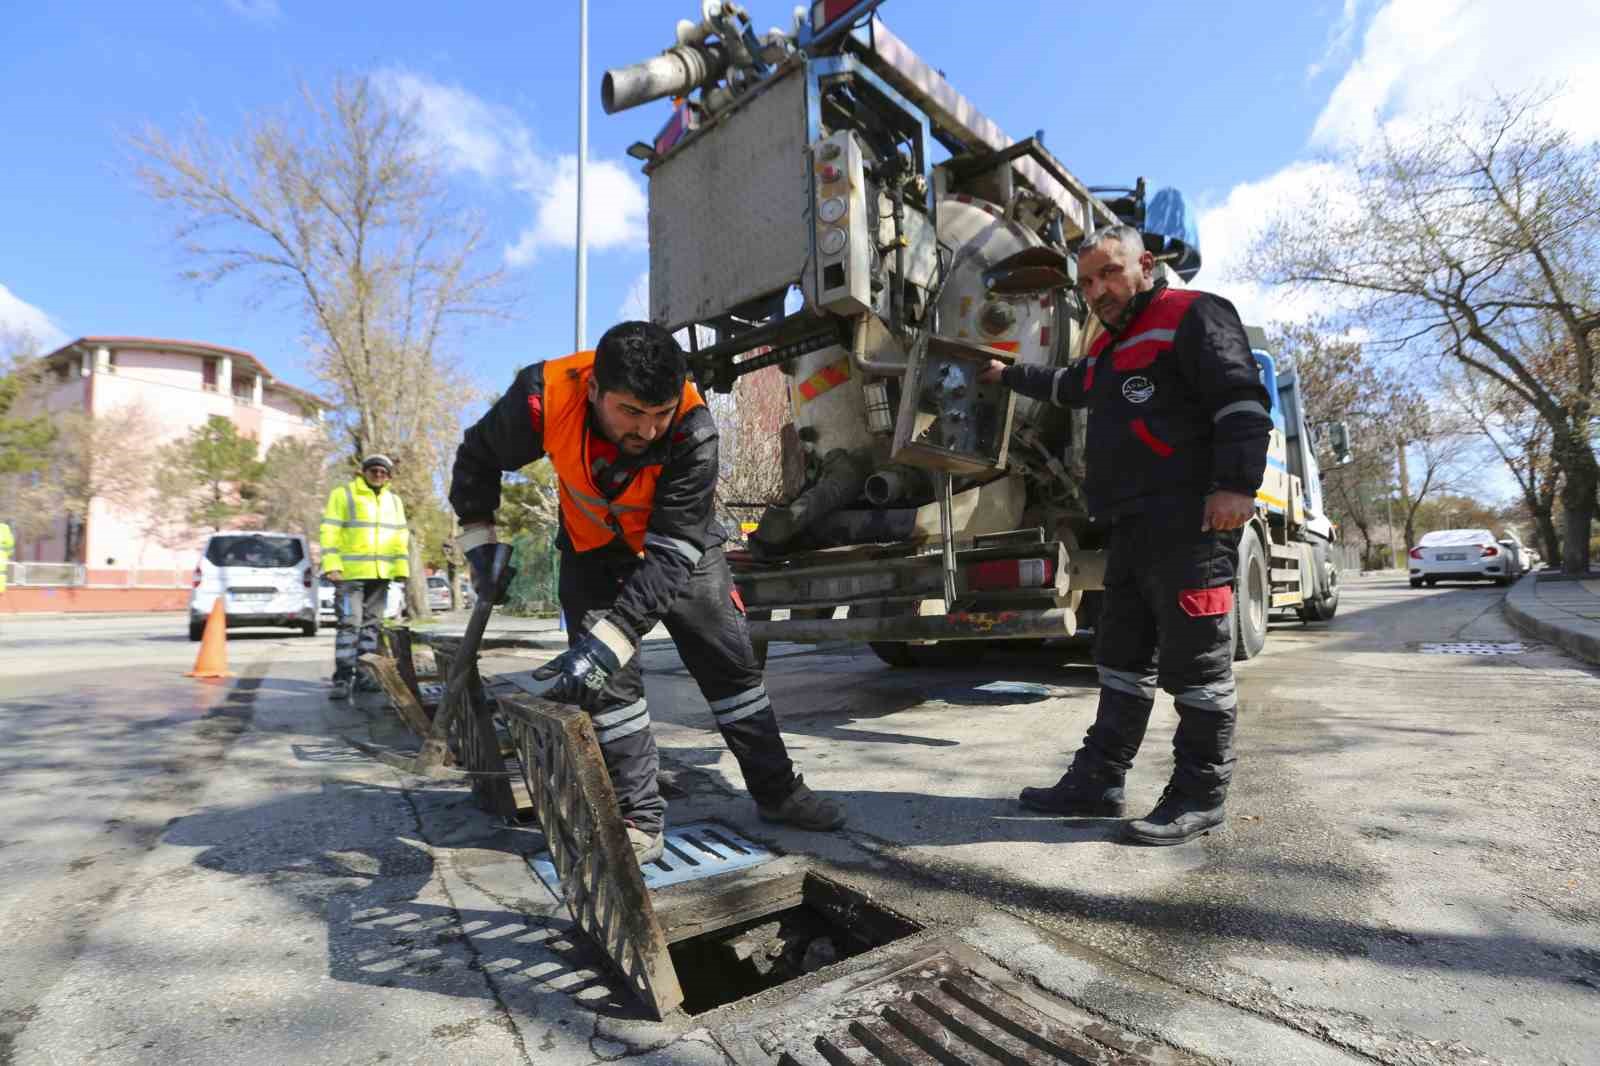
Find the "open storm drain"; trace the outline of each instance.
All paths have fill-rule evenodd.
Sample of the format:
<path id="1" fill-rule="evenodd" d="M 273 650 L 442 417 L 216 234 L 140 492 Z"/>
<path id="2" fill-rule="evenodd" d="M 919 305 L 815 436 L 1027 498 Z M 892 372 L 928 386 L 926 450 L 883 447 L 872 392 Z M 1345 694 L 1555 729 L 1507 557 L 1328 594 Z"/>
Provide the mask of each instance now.
<path id="1" fill-rule="evenodd" d="M 1532 649 L 1529 645 L 1519 642 L 1467 642 L 1423 643 L 1418 650 L 1423 654 L 1478 656 L 1498 656 L 1522 654 Z"/>

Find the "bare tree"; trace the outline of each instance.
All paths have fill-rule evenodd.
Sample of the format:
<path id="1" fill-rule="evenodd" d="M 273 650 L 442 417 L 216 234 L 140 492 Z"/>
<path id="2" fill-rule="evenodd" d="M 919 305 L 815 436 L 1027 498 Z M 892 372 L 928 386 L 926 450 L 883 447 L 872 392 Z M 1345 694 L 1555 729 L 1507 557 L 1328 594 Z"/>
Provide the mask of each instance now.
<path id="1" fill-rule="evenodd" d="M 501 272 L 477 267 L 484 228 L 449 202 L 439 168 L 419 138 L 413 112 L 390 108 L 366 78 L 338 79 L 325 98 L 303 89 L 299 113 L 291 117 L 258 117 L 233 141 L 218 141 L 200 121 L 176 140 L 152 127 L 131 139 L 139 158 L 138 181 L 152 198 L 173 212 L 177 240 L 189 263 L 181 276 L 202 286 L 241 276 L 255 280 L 255 296 L 286 298 L 302 312 L 313 371 L 337 402 L 335 419 L 355 458 L 379 450 L 396 460 L 396 490 L 418 511 L 439 498 L 470 386 L 441 355 L 454 327 L 469 317 L 501 313 Z M 409 604 L 414 615 L 427 615 L 421 539 L 414 528 Z"/>
<path id="2" fill-rule="evenodd" d="M 152 489 L 151 463 L 157 423 L 142 406 L 134 402 L 92 416 L 76 411 L 60 414 L 53 419 L 57 435 L 51 450 L 51 479 L 58 493 L 57 508 L 69 517 L 66 559 L 80 558 L 85 545 L 73 542 L 85 527 L 93 501 L 99 499 L 125 515 L 141 514 L 149 503 Z"/>
<path id="3" fill-rule="evenodd" d="M 1593 265 L 1600 253 L 1600 146 L 1579 144 L 1540 117 L 1550 97 L 1495 97 L 1485 118 L 1466 111 L 1403 141 L 1388 137 L 1356 164 L 1352 190 L 1322 189 L 1309 208 L 1275 218 L 1255 245 L 1253 259 L 1258 280 L 1339 292 L 1356 302 L 1355 317 L 1380 330 L 1391 345 L 1444 356 L 1490 379 L 1537 414 L 1549 426 L 1551 454 L 1563 473 L 1563 564 L 1568 572 L 1585 572 L 1589 563 L 1589 534 L 1600 478 L 1594 443 L 1595 342 L 1592 331 L 1600 320 Z M 1554 347 L 1537 340 L 1542 332 L 1554 338 Z"/>
<path id="4" fill-rule="evenodd" d="M 1554 520 L 1554 506 L 1561 477 L 1551 455 L 1549 424 L 1492 379 L 1466 375 L 1453 379 L 1447 393 L 1495 452 L 1518 485 L 1521 508 L 1535 528 L 1544 556 L 1551 566 L 1561 566 L 1561 543 Z"/>
<path id="5" fill-rule="evenodd" d="M 336 446 L 326 432 L 320 429 L 311 434 L 280 439 L 269 448 L 263 460 L 257 508 L 263 528 L 303 533 L 314 544 L 319 541 L 322 515 L 328 495 L 328 486 L 336 477 L 333 461 Z"/>
<path id="6" fill-rule="evenodd" d="M 730 394 L 713 394 L 709 401 L 718 426 L 721 470 L 717 487 L 717 506 L 721 519 L 736 531 L 741 516 L 750 519 L 759 517 L 759 507 L 780 500 L 783 490 L 781 431 L 789 416 L 787 381 L 777 367 L 770 367 L 739 378 Z"/>

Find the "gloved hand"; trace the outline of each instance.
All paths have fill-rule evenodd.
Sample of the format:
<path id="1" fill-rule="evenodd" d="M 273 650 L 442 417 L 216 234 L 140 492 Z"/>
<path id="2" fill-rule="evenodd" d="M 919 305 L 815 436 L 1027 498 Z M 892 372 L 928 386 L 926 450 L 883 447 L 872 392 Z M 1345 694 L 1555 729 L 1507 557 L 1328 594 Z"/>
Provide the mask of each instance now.
<path id="1" fill-rule="evenodd" d="M 500 591 L 497 597 L 492 573 L 497 544 L 492 542 L 478 545 L 465 552 L 465 557 L 469 565 L 474 593 L 478 602 L 491 602 L 496 605 L 501 605 L 506 601 L 505 591 Z"/>
<path id="2" fill-rule="evenodd" d="M 632 638 L 621 626 L 601 616 L 592 615 L 585 619 L 585 631 L 569 649 L 533 672 L 533 679 L 542 681 L 557 678 L 556 684 L 544 693 L 544 697 L 553 701 L 585 706 L 597 696 L 607 683 L 632 657 L 634 650 Z"/>

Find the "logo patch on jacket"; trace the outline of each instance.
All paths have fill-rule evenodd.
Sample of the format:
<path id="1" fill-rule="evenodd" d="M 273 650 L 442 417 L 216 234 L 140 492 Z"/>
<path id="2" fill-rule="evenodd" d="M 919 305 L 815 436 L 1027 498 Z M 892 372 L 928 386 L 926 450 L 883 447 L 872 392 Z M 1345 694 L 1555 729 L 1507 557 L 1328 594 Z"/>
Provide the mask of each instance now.
<path id="1" fill-rule="evenodd" d="M 1122 395 L 1131 404 L 1144 404 L 1152 399 L 1156 391 L 1154 382 L 1142 375 L 1135 375 L 1127 378 L 1121 386 Z"/>

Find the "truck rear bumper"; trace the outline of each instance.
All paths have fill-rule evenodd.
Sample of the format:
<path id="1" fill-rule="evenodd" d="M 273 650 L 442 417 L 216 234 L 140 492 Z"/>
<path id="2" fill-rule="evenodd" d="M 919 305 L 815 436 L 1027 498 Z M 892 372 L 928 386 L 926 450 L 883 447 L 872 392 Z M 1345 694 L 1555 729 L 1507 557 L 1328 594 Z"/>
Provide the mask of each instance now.
<path id="1" fill-rule="evenodd" d="M 1077 629 L 1075 613 L 1068 607 L 1042 609 L 975 611 L 957 611 L 949 614 L 878 617 L 768 620 L 749 620 L 748 625 L 752 641 L 809 643 L 899 641 L 945 641 L 1015 639 L 1045 639 L 1072 636 Z"/>

